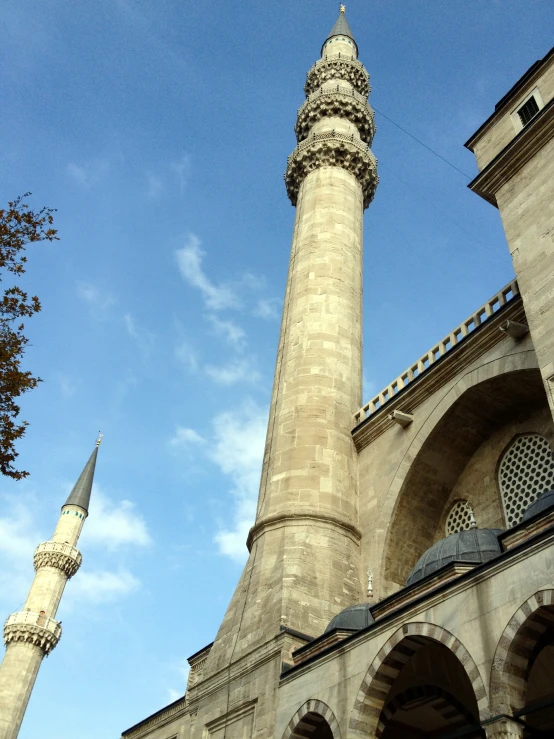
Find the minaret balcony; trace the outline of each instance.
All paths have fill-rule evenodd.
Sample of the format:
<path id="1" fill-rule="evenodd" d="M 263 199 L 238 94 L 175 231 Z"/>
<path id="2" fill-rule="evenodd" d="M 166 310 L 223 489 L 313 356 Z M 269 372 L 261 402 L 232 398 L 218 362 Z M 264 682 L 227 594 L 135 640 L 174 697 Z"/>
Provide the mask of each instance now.
<path id="1" fill-rule="evenodd" d="M 333 57 L 327 57 L 316 62 L 308 72 L 304 90 L 307 96 L 319 89 L 325 82 L 342 80 L 350 83 L 355 89 L 359 93 L 367 99 L 370 91 L 369 77 L 368 73 L 362 63 L 354 59 L 348 59 L 339 56 Z"/>
<path id="2" fill-rule="evenodd" d="M 306 139 L 315 123 L 320 120 L 329 117 L 338 117 L 346 119 L 356 126 L 361 140 L 370 145 L 375 132 L 374 113 L 364 97 L 351 88 L 338 85 L 330 89 L 321 89 L 312 94 L 299 110 L 295 130 L 298 142 Z"/>
<path id="3" fill-rule="evenodd" d="M 62 571 L 69 580 L 78 570 L 82 561 L 82 556 L 78 549 L 67 543 L 62 542 L 48 541 L 39 545 L 35 551 L 34 556 L 34 566 L 35 570 L 44 567 L 53 567 Z"/>
<path id="4" fill-rule="evenodd" d="M 308 173 L 320 167 L 332 166 L 339 167 L 351 172 L 358 180 L 362 188 L 364 208 L 367 208 L 373 197 L 378 183 L 377 166 L 377 161 L 370 149 L 356 137 L 333 131 L 317 134 L 313 134 L 299 144 L 288 158 L 287 169 L 284 176 L 287 193 L 292 204 L 296 205 L 298 193 L 301 185 Z"/>
<path id="5" fill-rule="evenodd" d="M 40 613 L 28 611 L 21 611 L 10 615 L 4 624 L 4 642 L 6 646 L 13 642 L 29 643 L 40 647 L 47 656 L 56 646 L 61 636 L 62 630 L 61 623 Z"/>

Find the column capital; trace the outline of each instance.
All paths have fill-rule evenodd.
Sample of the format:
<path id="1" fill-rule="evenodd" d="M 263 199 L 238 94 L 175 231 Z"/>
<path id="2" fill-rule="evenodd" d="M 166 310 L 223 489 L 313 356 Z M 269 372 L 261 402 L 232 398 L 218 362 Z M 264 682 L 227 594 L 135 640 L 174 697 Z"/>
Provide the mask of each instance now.
<path id="1" fill-rule="evenodd" d="M 49 618 L 43 614 L 29 611 L 21 611 L 10 615 L 4 624 L 4 642 L 6 646 L 13 642 L 20 642 L 32 644 L 41 648 L 46 656 L 56 647 L 62 632 L 61 623 Z"/>
<path id="2" fill-rule="evenodd" d="M 505 716 L 495 720 L 485 725 L 484 728 L 486 733 L 487 739 L 522 739 L 523 735 L 523 726 L 507 716 Z"/>
<path id="3" fill-rule="evenodd" d="M 42 567 L 53 567 L 63 571 L 69 580 L 78 570 L 82 561 L 82 555 L 77 549 L 69 544 L 61 542 L 49 541 L 39 545 L 35 551 L 34 556 L 34 565 L 35 571 Z"/>

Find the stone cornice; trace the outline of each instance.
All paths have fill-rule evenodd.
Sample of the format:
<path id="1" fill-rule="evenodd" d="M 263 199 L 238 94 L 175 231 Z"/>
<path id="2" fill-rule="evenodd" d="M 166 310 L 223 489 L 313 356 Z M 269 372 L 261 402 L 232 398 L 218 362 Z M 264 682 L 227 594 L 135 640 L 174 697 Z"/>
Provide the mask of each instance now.
<path id="1" fill-rule="evenodd" d="M 337 58 L 329 58 L 317 61 L 308 72 L 304 90 L 307 96 L 316 91 L 322 84 L 331 80 L 343 80 L 350 83 L 360 94 L 367 98 L 370 91 L 369 76 L 365 68 L 362 63 L 356 60 Z"/>
<path id="2" fill-rule="evenodd" d="M 53 567 L 62 571 L 69 580 L 78 570 L 82 561 L 82 554 L 75 548 L 68 544 L 52 541 L 48 541 L 39 545 L 35 551 L 33 560 L 35 571 L 42 567 Z"/>
<path id="3" fill-rule="evenodd" d="M 351 136 L 334 132 L 313 135 L 298 145 L 288 159 L 288 165 L 284 177 L 288 195 L 293 205 L 296 205 L 299 189 L 304 179 L 308 173 L 320 167 L 331 166 L 339 167 L 351 172 L 358 180 L 362 188 L 364 208 L 367 208 L 373 197 L 378 183 L 377 168 L 377 161 L 369 148 Z"/>
<path id="4" fill-rule="evenodd" d="M 370 146 L 375 132 L 374 115 L 372 109 L 364 98 L 354 91 L 344 87 L 316 91 L 299 109 L 295 130 L 298 142 L 306 139 L 313 125 L 321 119 L 334 116 L 347 119 L 358 128 L 360 139 Z"/>
<path id="5" fill-rule="evenodd" d="M 511 302 L 484 323 L 480 329 L 475 331 L 456 347 L 377 411 L 369 418 L 352 431 L 353 439 L 358 452 L 396 423 L 391 417 L 393 410 L 401 410 L 405 412 L 412 412 L 431 395 L 457 375 L 475 360 L 501 341 L 506 340 L 505 334 L 499 330 L 500 324 L 507 320 L 512 320 L 525 323 L 526 320 L 521 296 Z"/>
<path id="6" fill-rule="evenodd" d="M 485 168 L 468 186 L 473 191 L 492 204 L 497 206 L 496 194 L 500 188 L 514 176 L 530 159 L 554 137 L 554 98 L 532 120 Z"/>
<path id="7" fill-rule="evenodd" d="M 317 513 L 310 509 L 303 510 L 297 507 L 294 511 L 284 512 L 273 514 L 262 518 L 256 522 L 249 532 L 247 540 L 247 545 L 249 552 L 253 544 L 258 537 L 267 531 L 289 525 L 300 525 L 305 524 L 309 525 L 320 524 L 339 528 L 357 544 L 361 541 L 361 533 L 359 529 L 351 523 L 334 515 L 318 512 Z"/>
<path id="8" fill-rule="evenodd" d="M 61 624 L 53 619 L 51 619 L 42 614 L 28 611 L 23 611 L 12 614 L 6 621 L 4 627 L 4 642 L 6 646 L 13 642 L 22 642 L 32 644 L 42 649 L 45 655 L 48 655 L 56 646 L 61 636 Z"/>

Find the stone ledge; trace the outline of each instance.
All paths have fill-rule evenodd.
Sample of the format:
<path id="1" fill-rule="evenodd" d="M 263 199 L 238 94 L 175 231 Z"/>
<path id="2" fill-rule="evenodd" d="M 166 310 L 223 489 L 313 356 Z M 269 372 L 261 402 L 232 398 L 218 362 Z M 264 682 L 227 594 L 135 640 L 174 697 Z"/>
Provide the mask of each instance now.
<path id="1" fill-rule="evenodd" d="M 375 131 L 374 115 L 372 109 L 366 101 L 359 99 L 358 94 L 353 91 L 349 92 L 344 88 L 339 88 L 335 90 L 325 90 L 314 93 L 302 106 L 299 110 L 295 127 L 295 133 L 299 142 L 307 138 L 313 125 L 321 119 L 333 116 L 346 119 L 356 126 L 361 140 L 367 144 L 371 145 Z"/>
<path id="2" fill-rule="evenodd" d="M 343 80 L 350 83 L 360 94 L 367 97 L 370 91 L 369 76 L 365 68 L 362 63 L 356 60 L 336 57 L 317 61 L 308 72 L 304 90 L 307 96 L 316 91 L 324 83 L 331 80 Z"/>
<path id="3" fill-rule="evenodd" d="M 42 567 L 53 567 L 62 571 L 70 579 L 78 570 L 82 562 L 82 555 L 77 549 L 69 544 L 51 541 L 47 541 L 39 545 L 35 551 L 33 561 L 35 571 Z"/>

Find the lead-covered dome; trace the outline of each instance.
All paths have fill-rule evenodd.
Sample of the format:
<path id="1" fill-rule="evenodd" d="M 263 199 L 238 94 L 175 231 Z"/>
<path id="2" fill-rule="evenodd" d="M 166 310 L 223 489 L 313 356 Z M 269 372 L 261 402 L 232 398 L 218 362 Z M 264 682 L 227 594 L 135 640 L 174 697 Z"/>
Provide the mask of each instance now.
<path id="1" fill-rule="evenodd" d="M 549 509 L 554 508 L 554 489 L 553 489 L 541 494 L 526 510 L 521 521 L 526 521 L 544 512 Z"/>
<path id="2" fill-rule="evenodd" d="M 370 625 L 374 622 L 370 609 L 374 604 L 370 603 L 364 603 L 345 608 L 331 620 L 326 628 L 324 633 L 328 633 L 334 629 L 338 628 L 348 630 L 360 630 Z"/>
<path id="3" fill-rule="evenodd" d="M 453 562 L 481 564 L 492 559 L 502 552 L 498 540 L 498 535 L 502 533 L 502 529 L 484 529 L 474 528 L 454 533 L 439 541 L 429 548 L 418 561 L 406 581 L 406 585 L 411 585 L 423 579 L 449 563 Z"/>

